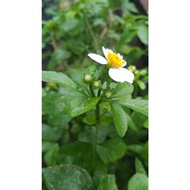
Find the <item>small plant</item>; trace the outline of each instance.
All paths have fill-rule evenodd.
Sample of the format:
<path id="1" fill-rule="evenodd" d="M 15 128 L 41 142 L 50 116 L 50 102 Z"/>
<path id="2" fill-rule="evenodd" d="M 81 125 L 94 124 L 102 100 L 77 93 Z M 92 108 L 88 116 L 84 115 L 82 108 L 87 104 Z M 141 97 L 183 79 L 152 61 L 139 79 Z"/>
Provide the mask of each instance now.
<path id="1" fill-rule="evenodd" d="M 137 69 L 133 67 L 124 68 L 127 63 L 120 54 L 116 54 L 111 50 L 103 47 L 103 53 L 105 57 L 90 52 L 88 56 L 95 61 L 102 65 L 92 65 L 87 68 L 79 69 L 69 68 L 70 76 L 61 72 L 49 71 L 42 71 L 42 77 L 43 81 L 49 84 L 43 91 L 42 95 L 43 129 L 42 137 L 43 141 L 42 147 L 43 151 L 43 182 L 47 185 L 42 187 L 45 188 L 59 190 L 115 190 L 119 189 L 138 190 L 148 190 L 147 165 L 147 146 L 148 110 L 148 103 L 147 99 L 141 97 L 133 96 L 134 88 L 133 83 L 138 84 L 140 74 L 136 76 Z M 135 163 L 135 170 L 131 167 L 131 163 Z M 118 173 L 119 168 L 124 168 L 121 173 Z"/>

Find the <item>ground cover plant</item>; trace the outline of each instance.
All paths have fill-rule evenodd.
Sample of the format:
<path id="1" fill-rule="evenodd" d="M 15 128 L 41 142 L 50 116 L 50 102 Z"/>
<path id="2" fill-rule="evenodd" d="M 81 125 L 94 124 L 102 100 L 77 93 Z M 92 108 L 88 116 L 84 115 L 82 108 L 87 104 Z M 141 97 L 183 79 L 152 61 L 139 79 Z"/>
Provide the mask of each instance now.
<path id="1" fill-rule="evenodd" d="M 148 16 L 128 0 L 122 1 L 101 0 L 47 1 L 43 2 L 43 13 L 42 44 L 43 50 L 42 54 L 43 64 L 42 79 L 43 83 L 42 96 L 42 190 L 117 190 L 148 190 L 148 66 L 147 62 L 148 44 Z"/>

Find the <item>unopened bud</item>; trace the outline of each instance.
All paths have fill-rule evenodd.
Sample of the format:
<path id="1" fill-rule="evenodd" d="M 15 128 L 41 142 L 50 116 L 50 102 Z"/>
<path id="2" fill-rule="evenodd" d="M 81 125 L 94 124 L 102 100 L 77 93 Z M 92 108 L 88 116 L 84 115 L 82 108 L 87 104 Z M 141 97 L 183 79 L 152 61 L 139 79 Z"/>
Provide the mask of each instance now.
<path id="1" fill-rule="evenodd" d="M 111 91 L 107 91 L 105 94 L 106 98 L 112 98 L 112 92 Z"/>
<path id="2" fill-rule="evenodd" d="M 93 79 L 92 75 L 88 74 L 85 74 L 84 79 L 85 82 L 90 83 L 91 83 Z"/>
<path id="3" fill-rule="evenodd" d="M 136 70 L 136 66 L 132 65 L 128 67 L 128 71 L 129 70 L 134 73 Z"/>
<path id="4" fill-rule="evenodd" d="M 94 85 L 95 88 L 99 88 L 101 86 L 101 82 L 99 81 L 94 81 L 93 85 Z"/>

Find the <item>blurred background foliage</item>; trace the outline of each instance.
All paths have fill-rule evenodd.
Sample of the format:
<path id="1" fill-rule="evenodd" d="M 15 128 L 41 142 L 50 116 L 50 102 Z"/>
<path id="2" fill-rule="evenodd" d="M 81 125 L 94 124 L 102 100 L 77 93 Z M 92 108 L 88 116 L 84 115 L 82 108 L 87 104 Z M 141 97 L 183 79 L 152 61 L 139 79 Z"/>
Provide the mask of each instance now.
<path id="1" fill-rule="evenodd" d="M 131 66 L 135 66 L 134 74 L 135 74 L 133 98 L 141 98 L 148 99 L 148 13 L 141 1 L 117 0 L 42 0 L 42 70 L 59 71 L 69 75 L 75 75 L 92 64 L 92 60 L 87 57 L 87 54 L 91 52 L 103 55 L 101 47 L 104 46 L 122 54 L 127 63 L 126 67 Z M 67 144 L 77 141 L 84 142 L 91 142 L 94 131 L 91 113 L 74 118 L 72 118 L 65 114 L 63 108 L 65 104 L 63 100 L 63 95 L 69 94 L 69 90 L 53 83 L 43 83 L 42 96 L 42 166 L 45 167 L 65 163 L 75 164 L 88 169 L 89 160 L 85 150 L 81 150 L 82 161 L 75 155 L 71 155 L 62 147 Z M 116 177 L 116 181 L 119 189 L 127 190 L 127 182 L 135 172 L 139 163 L 143 166 L 146 174 L 148 174 L 148 122 L 147 117 L 140 113 L 126 109 L 129 128 L 122 141 L 127 144 L 127 151 L 124 156 L 120 159 L 105 165 L 100 161 L 100 167 L 104 168 L 108 173 L 114 173 Z M 102 125 L 99 136 L 99 143 L 103 142 L 107 139 L 118 136 L 114 128 L 111 114 L 107 111 L 102 120 Z M 47 189 L 43 184 L 43 190 Z M 105 104 L 105 113 L 107 108 Z"/>

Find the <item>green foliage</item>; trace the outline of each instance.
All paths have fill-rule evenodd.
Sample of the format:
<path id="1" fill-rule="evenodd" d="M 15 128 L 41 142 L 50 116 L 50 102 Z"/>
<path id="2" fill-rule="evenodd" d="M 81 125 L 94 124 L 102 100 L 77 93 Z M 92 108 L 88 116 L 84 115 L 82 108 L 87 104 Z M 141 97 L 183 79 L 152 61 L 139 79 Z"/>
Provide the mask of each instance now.
<path id="1" fill-rule="evenodd" d="M 42 156 L 43 190 L 81 190 L 86 189 L 93 190 L 115 190 L 119 189 L 128 190 L 148 190 L 148 70 L 147 65 L 141 62 L 140 68 L 134 66 L 143 58 L 147 56 L 148 50 L 148 15 L 143 13 L 136 7 L 134 3 L 128 0 L 121 1 L 107 0 L 75 0 L 71 1 L 65 0 L 56 1 L 52 4 L 47 0 L 43 0 L 43 10 L 48 19 L 42 21 L 42 45 L 43 49 L 42 56 L 43 65 L 45 69 L 42 73 L 43 88 L 42 91 Z M 134 78 L 133 84 L 127 82 L 117 83 L 110 80 L 108 73 L 108 68 L 104 65 L 100 65 L 91 61 L 87 55 L 92 52 L 103 55 L 101 48 L 103 46 L 111 49 L 115 52 L 120 53 L 127 62 L 126 69 L 129 65 L 133 68 Z M 89 82 L 84 79 L 86 75 L 93 76 Z M 98 86 L 93 84 L 98 81 Z"/>
<path id="2" fill-rule="evenodd" d="M 139 173 L 135 173 L 137 174 L 133 175 L 129 181 L 128 186 L 128 190 L 148 190 L 148 178 L 144 175 Z"/>
<path id="3" fill-rule="evenodd" d="M 141 173 L 145 175 L 147 175 L 145 170 L 141 162 L 137 157 L 135 160 L 135 163 L 136 173 Z"/>
<path id="4" fill-rule="evenodd" d="M 107 175 L 101 182 L 99 185 L 97 190 L 109 190 L 107 189 L 112 190 L 118 190 L 115 180 L 115 176 L 113 175 Z"/>
<path id="5" fill-rule="evenodd" d="M 97 103 L 100 99 L 99 97 L 95 97 L 95 98 L 82 99 L 76 99 L 71 102 L 67 107 L 65 112 L 71 116 L 71 117 L 75 117 L 88 111 L 94 108 L 95 108 L 95 107 Z"/>
<path id="6" fill-rule="evenodd" d="M 97 151 L 100 157 L 105 164 L 107 164 L 115 161 L 119 159 L 125 155 L 126 151 L 126 144 L 121 141 L 121 140 L 117 138 L 113 138 L 113 139 L 106 141 L 102 144 L 97 147 Z"/>
<path id="7" fill-rule="evenodd" d="M 148 116 L 148 102 L 149 101 L 145 100 L 131 99 L 133 100 L 128 100 L 118 101 L 117 103 L 125 107 L 133 109 L 133 110 L 141 113 L 147 116 Z"/>
<path id="8" fill-rule="evenodd" d="M 78 87 L 76 83 L 73 82 L 75 81 L 73 81 L 66 75 L 62 73 L 58 73 L 53 71 L 42 71 L 42 80 L 45 82 L 53 82 L 64 85 L 77 91 L 78 91 Z"/>
<path id="9" fill-rule="evenodd" d="M 112 100 L 120 100 L 128 98 L 131 93 L 132 95 L 132 93 L 134 89 L 133 85 L 127 82 L 122 82 L 124 83 L 118 83 L 114 91 L 114 94 Z"/>
<path id="10" fill-rule="evenodd" d="M 60 190 L 75 190 L 73 189 L 81 190 L 85 190 L 83 189 L 89 190 L 93 190 L 94 188 L 92 180 L 88 172 L 82 168 L 78 167 L 79 166 L 64 164 L 66 165 L 58 165 L 56 166 L 43 169 L 43 173 L 45 180 L 47 186 L 49 190 L 53 189 Z"/>
<path id="11" fill-rule="evenodd" d="M 53 128 L 45 124 L 42 124 L 42 140 L 54 142 L 57 142 L 60 138 L 62 134 L 62 132 L 61 128 L 57 127 L 53 127 Z"/>
<path id="12" fill-rule="evenodd" d="M 128 128 L 126 115 L 124 111 L 118 104 L 114 103 L 111 104 L 111 109 L 113 116 L 114 123 L 117 131 L 120 136 L 123 137 L 125 134 L 127 130 L 127 128 Z"/>

